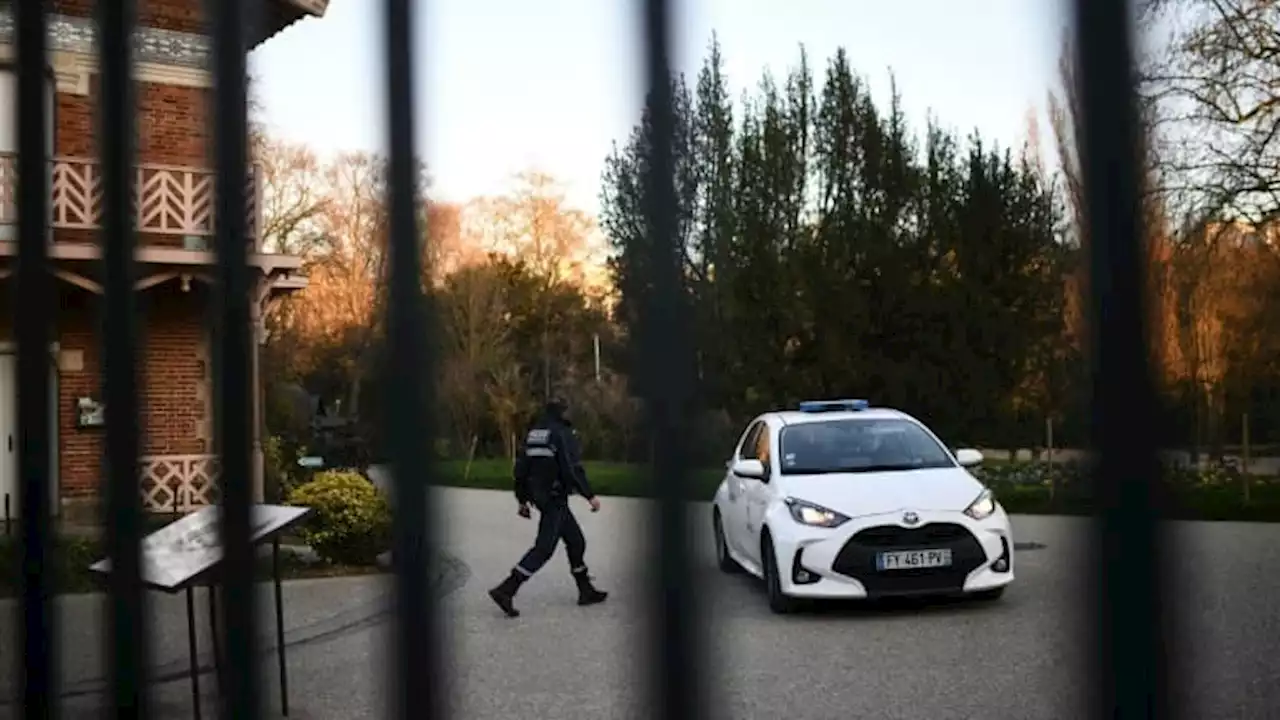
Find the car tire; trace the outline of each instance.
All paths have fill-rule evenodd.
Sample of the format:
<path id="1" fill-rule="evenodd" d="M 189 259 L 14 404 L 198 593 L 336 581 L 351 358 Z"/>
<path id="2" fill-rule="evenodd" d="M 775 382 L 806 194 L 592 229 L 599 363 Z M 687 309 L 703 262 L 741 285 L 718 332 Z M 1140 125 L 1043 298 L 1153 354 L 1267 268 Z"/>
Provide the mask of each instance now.
<path id="1" fill-rule="evenodd" d="M 728 574 L 737 574 L 743 569 L 730 555 L 727 548 L 727 540 L 724 533 L 723 523 L 721 514 L 718 509 L 713 512 L 713 530 L 718 566 L 721 571 Z"/>
<path id="2" fill-rule="evenodd" d="M 762 564 L 770 610 L 776 614 L 788 614 L 794 611 L 796 606 L 796 601 L 782 590 L 780 577 L 776 559 L 776 555 L 771 538 L 766 532 L 762 541 L 761 550 Z"/>
<path id="3" fill-rule="evenodd" d="M 979 591 L 972 594 L 973 598 L 982 602 L 993 602 L 999 600 L 1003 595 L 1006 589 L 1005 585 L 1000 587 Z"/>

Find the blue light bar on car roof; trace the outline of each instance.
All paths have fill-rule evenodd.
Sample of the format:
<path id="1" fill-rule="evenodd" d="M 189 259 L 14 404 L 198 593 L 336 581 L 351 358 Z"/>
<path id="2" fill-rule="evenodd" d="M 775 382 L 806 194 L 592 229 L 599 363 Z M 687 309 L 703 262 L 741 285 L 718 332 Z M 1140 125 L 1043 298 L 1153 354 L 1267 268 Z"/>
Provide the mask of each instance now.
<path id="1" fill-rule="evenodd" d="M 869 408 L 869 402 L 864 399 L 842 399 L 838 400 L 825 400 L 803 401 L 798 404 L 799 412 L 813 413 L 850 411 L 861 411 Z"/>

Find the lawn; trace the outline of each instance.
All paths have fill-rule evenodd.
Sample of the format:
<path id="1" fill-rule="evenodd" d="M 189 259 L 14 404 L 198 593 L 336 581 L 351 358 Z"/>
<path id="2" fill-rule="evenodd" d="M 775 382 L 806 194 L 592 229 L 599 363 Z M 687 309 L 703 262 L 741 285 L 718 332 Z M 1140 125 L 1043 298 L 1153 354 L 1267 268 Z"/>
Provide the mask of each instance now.
<path id="1" fill-rule="evenodd" d="M 994 491 L 1008 512 L 1016 514 L 1052 514 L 1083 515 L 1092 513 L 1094 504 L 1089 497 L 1087 482 L 1078 479 L 1064 483 L 1061 493 L 1053 497 L 1047 484 L 1038 476 L 1043 474 L 1043 465 L 1036 463 L 1006 462 L 985 462 L 977 471 Z M 1251 482 L 1252 500 L 1246 504 L 1237 484 L 1215 482 L 1180 482 L 1176 485 L 1170 508 L 1165 514 L 1170 518 L 1200 520 L 1233 520 L 1263 522 L 1280 522 L 1280 483 L 1255 477 Z M 507 459 L 478 459 L 467 466 L 466 461 L 447 461 L 438 466 L 438 481 L 447 486 L 512 490 L 511 461 Z M 651 495 L 648 469 L 641 465 L 613 462 L 585 462 L 584 466 L 595 491 L 602 496 L 645 497 Z M 686 476 L 692 498 L 710 501 L 724 472 L 721 468 L 698 468 L 690 471 Z"/>
<path id="2" fill-rule="evenodd" d="M 589 480 L 597 494 L 605 496 L 644 497 L 649 495 L 650 478 L 644 466 L 626 463 L 589 461 L 584 464 Z M 446 461 L 438 467 L 441 482 L 448 486 L 511 490 L 513 486 L 511 461 L 507 459 L 477 459 L 470 464 L 469 473 L 466 461 Z M 687 481 L 693 484 L 694 497 L 700 499 L 710 500 L 724 473 L 724 469 L 694 469 L 687 476 Z"/>

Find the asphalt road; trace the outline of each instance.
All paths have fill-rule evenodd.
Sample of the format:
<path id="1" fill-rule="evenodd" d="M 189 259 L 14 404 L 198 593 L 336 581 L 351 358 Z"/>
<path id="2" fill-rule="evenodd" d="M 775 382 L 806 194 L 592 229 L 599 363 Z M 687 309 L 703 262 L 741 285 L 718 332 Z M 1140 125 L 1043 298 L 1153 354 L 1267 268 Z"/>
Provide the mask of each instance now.
<path id="1" fill-rule="evenodd" d="M 1085 584 L 1079 576 L 1086 538 L 1085 520 L 1020 516 L 1014 520 L 1019 541 L 1044 545 L 1017 555 L 1017 582 L 998 604 L 905 604 L 870 608 L 848 603 L 823 606 L 798 616 L 780 617 L 769 614 L 761 590 L 749 578 L 724 576 L 715 569 L 709 542 L 701 542 L 693 552 L 705 582 L 700 593 L 713 664 L 703 679 L 711 704 L 710 717 L 816 719 L 849 718 L 1007 718 L 1014 720 L 1084 716 L 1088 685 L 1082 670 L 1090 631 L 1078 623 Z M 444 490 L 448 547 L 466 567 L 453 576 L 444 607 L 450 658 L 445 680 L 455 718 L 612 718 L 655 717 L 644 710 L 646 633 L 644 572 L 639 531 L 648 526 L 644 501 L 607 498 L 601 514 L 579 513 L 590 542 L 588 561 L 601 586 L 613 593 L 607 604 L 579 609 L 562 553 L 521 590 L 521 619 L 502 618 L 483 592 L 505 574 L 532 537 L 533 525 L 516 517 L 509 494 L 470 490 Z M 1189 718 L 1272 718 L 1280 700 L 1280 625 L 1275 608 L 1280 596 L 1280 526 L 1233 524 L 1185 524 L 1177 526 L 1187 644 L 1176 652 L 1183 665 L 1177 701 Z M 349 624 L 290 648 L 292 718 L 345 720 L 386 716 L 384 664 L 389 627 L 374 620 Z M 304 591 L 311 606 L 372 589 L 380 579 L 311 580 Z M 156 688 L 161 717 L 190 717 L 188 685 L 174 680 Z M 67 716 L 80 716 L 95 700 L 85 695 L 68 701 Z M 274 661 L 268 658 L 262 669 L 274 701 Z"/>

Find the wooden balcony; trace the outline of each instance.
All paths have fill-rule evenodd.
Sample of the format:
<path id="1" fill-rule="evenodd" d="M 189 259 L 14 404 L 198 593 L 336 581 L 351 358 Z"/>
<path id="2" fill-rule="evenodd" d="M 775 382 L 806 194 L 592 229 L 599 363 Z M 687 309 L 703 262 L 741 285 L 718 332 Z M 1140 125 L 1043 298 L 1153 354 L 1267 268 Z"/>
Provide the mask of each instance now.
<path id="1" fill-rule="evenodd" d="M 173 238 L 170 243 L 154 238 L 141 238 L 139 243 L 184 245 L 188 238 L 209 238 L 215 233 L 214 198 L 215 171 L 207 168 L 154 164 L 139 164 L 135 172 L 136 229 L 140 234 Z M 99 162 L 92 158 L 58 157 L 52 161 L 51 225 L 56 230 L 92 231 L 100 229 L 101 198 Z M 16 224 L 17 156 L 12 154 L 0 154 L 0 239 L 7 239 L 5 228 Z M 261 169 L 253 164 L 248 182 L 248 234 L 255 248 L 260 247 Z"/>

